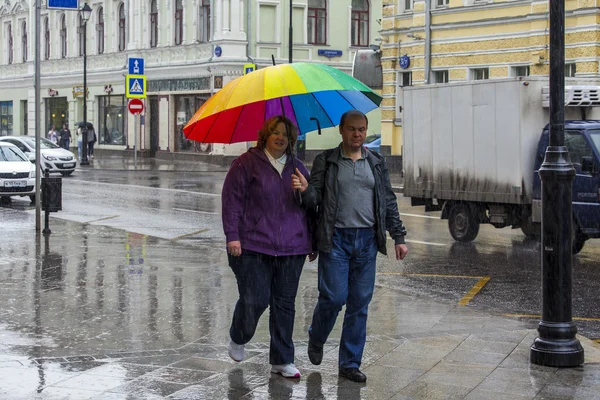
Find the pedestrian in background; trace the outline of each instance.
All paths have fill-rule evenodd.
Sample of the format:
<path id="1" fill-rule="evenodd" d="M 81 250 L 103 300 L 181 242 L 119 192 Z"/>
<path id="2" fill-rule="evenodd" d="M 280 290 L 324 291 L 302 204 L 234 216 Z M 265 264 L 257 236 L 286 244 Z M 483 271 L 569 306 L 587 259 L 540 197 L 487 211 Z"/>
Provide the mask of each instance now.
<path id="1" fill-rule="evenodd" d="M 52 125 L 48 133 L 48 134 L 47 138 L 53 143 L 57 144 L 58 140 L 57 133 L 55 125 Z"/>
<path id="2" fill-rule="evenodd" d="M 339 375 L 357 382 L 365 382 L 367 378 L 360 370 L 365 343 L 368 306 L 372 298 L 376 273 L 376 261 L 377 251 L 386 254 L 386 228 L 394 240 L 396 260 L 402 260 L 409 253 L 404 240 L 406 231 L 399 217 L 396 197 L 392 190 L 385 160 L 380 154 L 370 151 L 363 146 L 368 128 L 368 119 L 363 113 L 353 110 L 342 115 L 339 128 L 343 141 L 337 148 L 326 151 L 317 156 L 313 164 L 309 184 L 301 171 L 297 171 L 292 178 L 293 188 L 301 191 L 303 201 L 309 207 L 319 207 L 319 222 L 316 231 L 319 254 L 318 275 L 319 296 L 309 330 L 308 357 L 313 364 L 320 365 L 323 355 L 323 347 L 333 329 L 338 315 L 344 305 L 346 306 L 339 349 Z"/>
<path id="3" fill-rule="evenodd" d="M 67 150 L 69 149 L 72 136 L 67 124 L 63 124 L 63 127 L 60 133 L 60 137 L 61 147 L 62 147 Z"/>
<path id="4" fill-rule="evenodd" d="M 96 143 L 97 139 L 96 133 L 94 128 L 92 124 L 88 124 L 87 138 L 88 140 L 88 154 L 89 158 L 94 159 L 94 144 Z"/>
<path id="5" fill-rule="evenodd" d="M 312 253 L 312 243 L 305 208 L 296 201 L 292 187 L 293 164 L 290 155 L 286 154 L 289 145 L 292 149 L 297 139 L 297 129 L 288 118 L 279 116 L 268 119 L 260 130 L 257 145 L 238 157 L 233 163 L 226 177 L 222 191 L 222 210 L 224 231 L 226 238 L 229 264 L 236 277 L 240 297 L 236 304 L 230 329 L 230 342 L 228 351 L 231 358 L 239 362 L 245 357 L 245 345 L 253 337 L 260 317 L 269 305 L 270 356 L 271 372 L 290 378 L 299 378 L 301 374 L 294 364 L 294 346 L 292 338 L 295 314 L 295 299 L 303 266 L 307 255 Z M 296 159 L 299 170 L 306 176 L 308 171 L 301 161 Z"/>
<path id="6" fill-rule="evenodd" d="M 81 126 L 79 126 L 76 131 L 78 148 L 78 160 L 81 160 L 82 156 L 82 131 L 83 133 Z"/>

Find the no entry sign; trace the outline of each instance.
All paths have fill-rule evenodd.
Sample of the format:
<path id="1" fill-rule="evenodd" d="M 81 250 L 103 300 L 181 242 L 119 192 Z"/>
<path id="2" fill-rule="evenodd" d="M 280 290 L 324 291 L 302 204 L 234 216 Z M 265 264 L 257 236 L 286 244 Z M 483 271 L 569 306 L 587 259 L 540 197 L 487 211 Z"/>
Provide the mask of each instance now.
<path id="1" fill-rule="evenodd" d="M 139 99 L 131 99 L 128 104 L 128 109 L 130 113 L 134 115 L 136 114 L 140 114 L 143 112 L 144 108 L 144 103 Z"/>

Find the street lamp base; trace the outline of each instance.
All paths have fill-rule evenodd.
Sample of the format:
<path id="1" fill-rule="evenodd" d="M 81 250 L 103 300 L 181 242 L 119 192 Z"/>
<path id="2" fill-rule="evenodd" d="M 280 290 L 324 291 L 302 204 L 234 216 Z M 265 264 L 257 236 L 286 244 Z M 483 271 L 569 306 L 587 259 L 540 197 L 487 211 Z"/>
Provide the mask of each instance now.
<path id="1" fill-rule="evenodd" d="M 574 324 L 562 323 L 549 325 L 558 325 L 551 327 L 543 322 L 541 322 L 539 332 L 545 337 L 537 337 L 532 345 L 530 349 L 530 362 L 539 365 L 553 367 L 575 367 L 584 363 L 584 351 L 579 340 L 575 336 L 576 328 Z M 567 331 L 573 332 L 572 337 Z"/>

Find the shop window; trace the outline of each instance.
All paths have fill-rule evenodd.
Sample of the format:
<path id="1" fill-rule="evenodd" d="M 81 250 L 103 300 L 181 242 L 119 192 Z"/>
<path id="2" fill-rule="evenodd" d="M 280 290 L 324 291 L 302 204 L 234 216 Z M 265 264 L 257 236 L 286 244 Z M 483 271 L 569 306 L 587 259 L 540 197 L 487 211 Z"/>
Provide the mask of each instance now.
<path id="1" fill-rule="evenodd" d="M 199 16 L 198 20 L 199 32 L 198 38 L 199 42 L 206 43 L 210 41 L 211 31 L 211 26 L 210 22 L 211 16 L 210 0 L 202 0 L 202 4 L 199 9 Z"/>
<path id="2" fill-rule="evenodd" d="M 202 152 L 206 153 L 211 151 L 211 145 L 200 143 L 186 138 L 184 133 L 183 128 L 202 105 L 208 99 L 209 95 L 199 95 L 185 96 L 175 96 L 176 112 L 176 136 L 175 151 L 198 152 Z"/>
<path id="3" fill-rule="evenodd" d="M 157 0 L 152 0 L 150 8 L 150 47 L 152 48 L 157 47 L 158 41 L 158 15 Z"/>
<path id="4" fill-rule="evenodd" d="M 115 96 L 98 96 L 99 108 L 97 136 L 99 144 L 122 145 L 127 145 L 125 128 L 126 112 L 126 101 L 124 96 L 113 95 Z"/>
<path id="5" fill-rule="evenodd" d="M 50 57 L 50 34 L 49 19 L 47 16 L 44 21 L 44 59 L 49 61 Z"/>
<path id="6" fill-rule="evenodd" d="M 307 20 L 308 28 L 308 43 L 316 45 L 325 45 L 327 42 L 327 0 L 308 0 L 308 22 Z"/>
<path id="7" fill-rule="evenodd" d="M 99 7 L 96 27 L 97 39 L 97 54 L 104 54 L 105 43 L 104 32 L 105 32 L 104 27 L 104 18 L 103 7 Z"/>
<path id="8" fill-rule="evenodd" d="M 365 47 L 369 45 L 369 4 L 368 0 L 352 0 L 351 29 L 352 46 Z"/>
<path id="9" fill-rule="evenodd" d="M 124 3 L 120 3 L 118 10 L 119 21 L 118 38 L 118 47 L 119 51 L 124 51 L 126 47 L 126 20 Z"/>
<path id="10" fill-rule="evenodd" d="M 181 45 L 183 41 L 183 7 L 182 0 L 176 0 L 175 15 L 175 45 Z"/>
<path id="11" fill-rule="evenodd" d="M 21 117 L 23 129 L 22 132 L 25 135 L 29 134 L 28 133 L 28 101 L 26 100 L 21 100 Z"/>
<path id="12" fill-rule="evenodd" d="M 4 102 L 0 102 L 0 136 L 9 136 L 13 135 L 13 105 L 12 101 L 6 101 Z"/>

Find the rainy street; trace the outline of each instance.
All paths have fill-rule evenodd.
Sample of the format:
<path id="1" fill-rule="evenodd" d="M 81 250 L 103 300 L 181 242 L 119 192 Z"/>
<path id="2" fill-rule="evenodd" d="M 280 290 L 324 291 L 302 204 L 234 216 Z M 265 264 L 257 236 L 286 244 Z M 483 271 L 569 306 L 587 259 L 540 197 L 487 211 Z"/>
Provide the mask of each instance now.
<path id="1" fill-rule="evenodd" d="M 479 236 L 473 244 L 455 244 L 438 213 L 426 213 L 398 194 L 399 207 L 408 232 L 409 256 L 403 263 L 379 255 L 377 287 L 371 308 L 365 362 L 370 384 L 363 388 L 337 379 L 337 342 L 340 330 L 340 318 L 326 347 L 326 362 L 318 368 L 309 364 L 306 354 L 306 333 L 316 299 L 316 262 L 305 265 L 296 307 L 296 364 L 304 372 L 301 384 L 268 375 L 268 325 L 265 313 L 249 349 L 248 360 L 236 366 L 227 355 L 228 329 L 238 289 L 227 263 L 220 214 L 220 192 L 227 168 L 198 163 L 142 163 L 136 172 L 129 163 L 95 161 L 94 168 L 79 170 L 63 180 L 63 210 L 50 218 L 51 236 L 36 241 L 33 228 L 35 211 L 24 197 L 0 208 L 0 255 L 0 398 L 22 399 L 87 398 L 105 399 L 290 398 L 389 398 L 401 392 L 409 398 L 440 384 L 426 377 L 440 360 L 423 358 L 416 364 L 406 354 L 429 352 L 418 345 L 446 348 L 446 358 L 461 363 L 466 350 L 456 353 L 467 343 L 491 337 L 514 347 L 497 362 L 510 362 L 506 368 L 531 368 L 520 365 L 533 338 L 531 329 L 538 325 L 540 309 L 539 243 L 528 239 L 519 231 L 482 226 Z M 600 242 L 588 241 L 582 252 L 574 258 L 573 315 L 581 335 L 590 340 L 600 340 Z M 387 365 L 394 365 L 398 381 L 388 386 Z M 550 385 L 555 376 L 542 376 L 536 386 Z M 386 355 L 402 350 L 400 358 L 386 361 Z M 478 348 L 469 349 L 497 355 L 503 351 Z M 444 336 L 427 341 L 432 332 L 444 332 Z M 498 390 L 491 381 L 487 390 Z"/>

